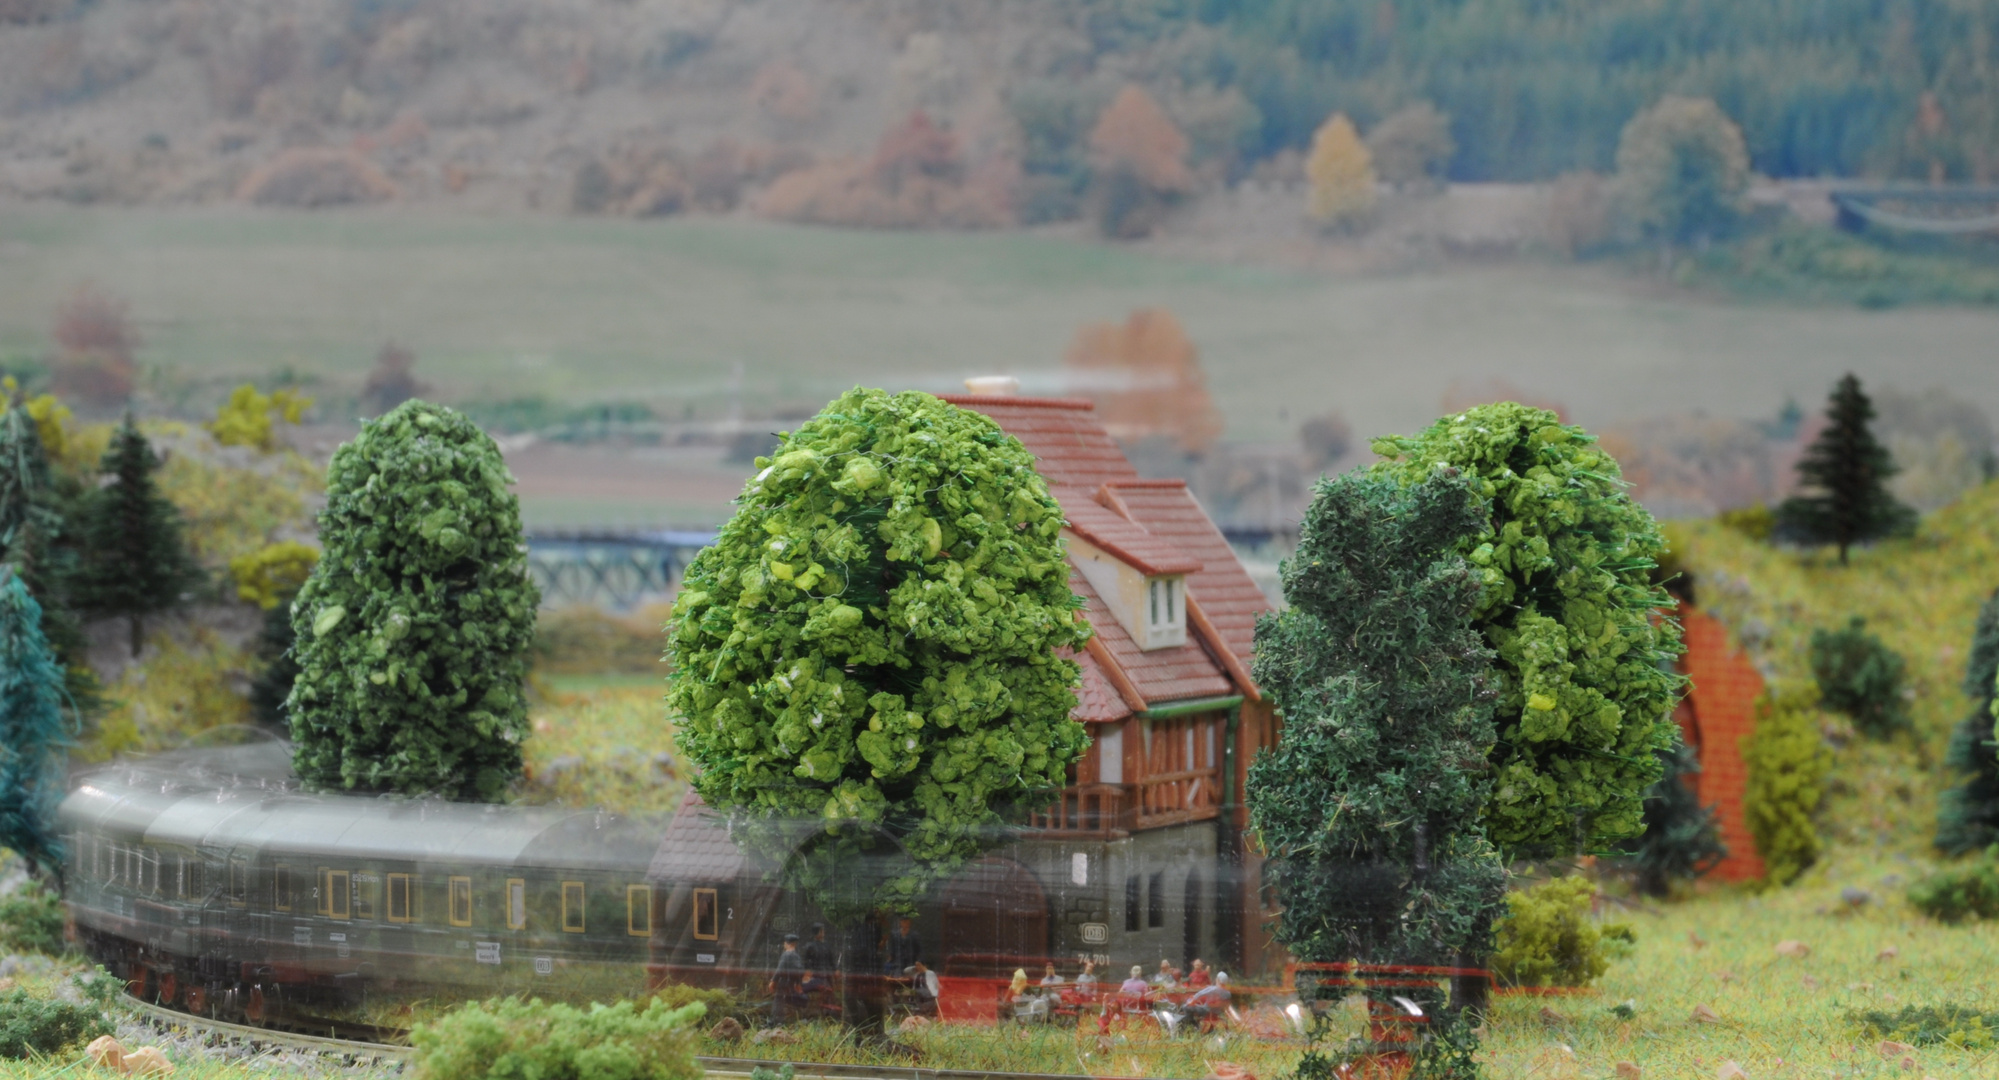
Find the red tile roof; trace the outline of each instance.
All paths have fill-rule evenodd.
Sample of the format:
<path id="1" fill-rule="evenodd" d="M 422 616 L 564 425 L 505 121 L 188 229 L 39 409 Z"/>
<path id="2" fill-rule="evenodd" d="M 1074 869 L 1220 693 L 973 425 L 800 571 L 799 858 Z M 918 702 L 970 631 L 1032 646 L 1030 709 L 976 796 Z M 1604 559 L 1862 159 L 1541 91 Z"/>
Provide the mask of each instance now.
<path id="1" fill-rule="evenodd" d="M 1068 653 L 1064 653 L 1079 662 L 1082 670 L 1081 684 L 1077 692 L 1078 704 L 1071 714 L 1073 719 L 1084 722 L 1107 722 L 1121 720 L 1131 715 L 1133 711 L 1106 676 L 1093 657 L 1086 652 Z"/>
<path id="2" fill-rule="evenodd" d="M 1237 691 L 1224 671 L 1191 636 L 1185 645 L 1142 651 L 1081 573 L 1071 570 L 1070 587 L 1089 602 L 1084 612 L 1111 657 L 1150 707 L 1181 700 L 1225 696 Z"/>
<path id="3" fill-rule="evenodd" d="M 733 880 L 741 875 L 746 861 L 743 852 L 731 838 L 724 822 L 696 793 L 689 792 L 670 822 L 653 857 L 647 877 L 649 881 L 662 884 L 701 883 Z"/>
<path id="4" fill-rule="evenodd" d="M 1137 471 L 1095 416 L 1093 403 L 1086 400 L 982 395 L 943 395 L 947 402 L 988 415 L 1036 455 L 1038 470 L 1051 486 L 1075 485 L 1092 489 L 1109 480 L 1138 478 Z"/>
<path id="5" fill-rule="evenodd" d="M 1159 538 L 1142 527 L 1115 512 L 1092 501 L 1083 489 L 1055 491 L 1071 530 L 1147 575 L 1188 574 L 1202 569 L 1202 562 Z"/>
<path id="6" fill-rule="evenodd" d="M 1202 562 L 1201 569 L 1189 574 L 1186 587 L 1231 650 L 1246 665 L 1253 655 L 1255 620 L 1260 613 L 1271 610 L 1271 604 L 1234 555 L 1233 548 L 1180 480 L 1125 480 L 1109 483 L 1097 492 L 1100 501 L 1125 514 L 1153 535 Z"/>

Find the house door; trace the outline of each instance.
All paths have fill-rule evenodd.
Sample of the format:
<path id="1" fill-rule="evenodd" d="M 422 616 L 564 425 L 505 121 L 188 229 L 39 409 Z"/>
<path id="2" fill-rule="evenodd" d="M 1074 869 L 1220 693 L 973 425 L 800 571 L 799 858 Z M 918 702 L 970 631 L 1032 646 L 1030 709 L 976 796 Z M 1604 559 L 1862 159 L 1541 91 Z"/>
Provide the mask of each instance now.
<path id="1" fill-rule="evenodd" d="M 989 858 L 968 868 L 946 886 L 942 900 L 942 972 L 954 975 L 1004 975 L 1043 959 L 1048 953 L 1049 912 L 1045 893 L 1033 874 L 1015 862 L 1001 858 Z"/>

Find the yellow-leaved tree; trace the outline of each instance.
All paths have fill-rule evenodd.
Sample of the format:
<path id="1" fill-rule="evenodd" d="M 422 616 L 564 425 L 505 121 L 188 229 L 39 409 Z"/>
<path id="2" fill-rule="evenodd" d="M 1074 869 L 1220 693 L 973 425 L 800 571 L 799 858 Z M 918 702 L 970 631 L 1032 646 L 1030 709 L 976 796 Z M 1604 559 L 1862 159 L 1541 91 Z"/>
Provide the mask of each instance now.
<path id="1" fill-rule="evenodd" d="M 1310 185 L 1307 212 L 1314 221 L 1327 228 L 1350 228 L 1365 221 L 1374 208 L 1376 176 L 1371 154 L 1352 122 L 1344 113 L 1335 113 L 1316 131 L 1305 168 Z"/>

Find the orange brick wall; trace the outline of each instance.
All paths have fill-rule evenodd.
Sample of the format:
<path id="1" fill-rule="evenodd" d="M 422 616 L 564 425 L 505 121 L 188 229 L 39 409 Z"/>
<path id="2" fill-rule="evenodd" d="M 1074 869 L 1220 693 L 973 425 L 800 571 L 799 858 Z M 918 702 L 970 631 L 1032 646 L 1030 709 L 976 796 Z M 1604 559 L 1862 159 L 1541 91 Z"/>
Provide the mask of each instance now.
<path id="1" fill-rule="evenodd" d="M 1741 808 L 1746 779 L 1739 742 L 1755 728 L 1754 704 L 1765 688 L 1763 679 L 1745 655 L 1730 643 L 1726 629 L 1718 620 L 1684 603 L 1679 612 L 1687 650 L 1680 664 L 1691 681 L 1690 691 L 1677 713 L 1687 742 L 1697 748 L 1702 771 L 1697 775 L 1699 802 L 1716 808 L 1720 835 L 1730 854 L 1707 875 L 1725 882 L 1759 879 L 1765 872 Z"/>

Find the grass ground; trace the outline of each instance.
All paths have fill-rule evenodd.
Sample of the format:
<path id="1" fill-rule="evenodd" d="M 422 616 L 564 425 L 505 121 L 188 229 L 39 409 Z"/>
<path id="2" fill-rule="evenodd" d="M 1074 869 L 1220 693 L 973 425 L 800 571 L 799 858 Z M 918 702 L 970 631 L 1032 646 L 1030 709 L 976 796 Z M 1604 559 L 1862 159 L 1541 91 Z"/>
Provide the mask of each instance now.
<path id="1" fill-rule="evenodd" d="M 392 337 L 416 349 L 420 375 L 454 398 L 544 394 L 563 401 L 645 400 L 667 416 L 817 405 L 857 382 L 944 391 L 971 373 L 1023 372 L 1029 391 L 1053 389 L 1063 350 L 1078 326 L 1156 304 L 1175 311 L 1200 349 L 1209 381 L 1237 439 L 1287 439 L 1303 418 L 1337 408 L 1365 434 L 1409 430 L 1429 422 L 1452 381 L 1480 384 L 1500 374 L 1528 392 L 1562 401 L 1587 426 L 1697 408 L 1728 417 L 1771 415 L 1788 396 L 1815 401 L 1839 374 L 1853 369 L 1870 383 L 1948 387 L 1999 414 L 1999 370 L 1988 362 L 1999 311 L 1971 308 L 1879 311 L 1717 303 L 1586 267 L 1512 265 L 1350 278 L 1174 260 L 1034 232 L 959 234 L 844 231 L 727 220 L 630 221 L 440 215 L 397 211 L 281 214 L 232 209 L 165 211 L 10 208 L 0 215 L 0 356 L 44 354 L 53 311 L 69 288 L 87 279 L 129 299 L 146 341 L 140 360 L 189 379 L 264 376 L 282 367 L 357 383 L 381 342 Z"/>

